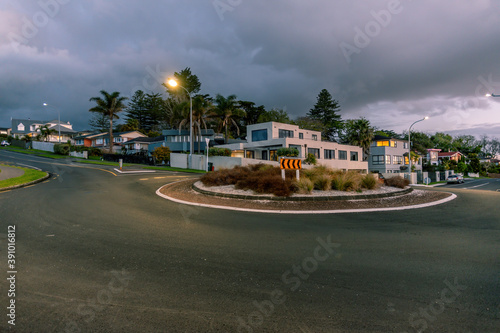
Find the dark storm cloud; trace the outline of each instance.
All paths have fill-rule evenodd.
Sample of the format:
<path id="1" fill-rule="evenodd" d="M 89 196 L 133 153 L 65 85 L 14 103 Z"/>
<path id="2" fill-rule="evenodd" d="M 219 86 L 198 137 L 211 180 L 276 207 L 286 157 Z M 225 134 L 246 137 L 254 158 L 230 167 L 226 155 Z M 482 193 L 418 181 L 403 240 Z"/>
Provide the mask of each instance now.
<path id="1" fill-rule="evenodd" d="M 103 89 L 130 96 L 135 89 L 164 92 L 160 84 L 165 77 L 188 66 L 201 80 L 203 93 L 237 94 L 239 98 L 272 107 L 282 107 L 295 116 L 303 115 L 312 107 L 319 91 L 325 87 L 340 101 L 344 119 L 365 116 L 377 126 L 401 131 L 414 119 L 426 115 L 433 117 L 424 125 L 430 130 L 465 130 L 473 127 L 479 136 L 485 122 L 500 123 L 499 102 L 482 97 L 489 90 L 500 89 L 500 69 L 498 65 L 500 42 L 497 31 L 500 23 L 499 4 L 492 1 L 482 0 L 472 2 L 391 0 L 387 1 L 258 1 L 112 1 L 96 0 L 81 2 L 66 0 L 42 0 L 38 2 L 21 1 L 0 5 L 0 86 L 0 125 L 8 125 L 11 116 L 37 117 L 42 111 L 40 105 L 45 100 L 58 105 L 64 115 L 80 129 L 87 127 L 89 99 Z M 31 22 L 37 31 L 26 37 L 27 22 Z"/>

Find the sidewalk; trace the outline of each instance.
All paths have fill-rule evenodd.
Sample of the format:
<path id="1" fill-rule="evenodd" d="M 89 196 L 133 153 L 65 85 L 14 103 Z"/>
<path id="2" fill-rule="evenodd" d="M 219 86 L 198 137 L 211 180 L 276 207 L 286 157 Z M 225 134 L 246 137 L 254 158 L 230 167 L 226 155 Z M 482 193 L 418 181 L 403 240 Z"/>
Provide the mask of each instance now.
<path id="1" fill-rule="evenodd" d="M 0 171 L 1 169 L 0 176 L 0 181 L 8 179 L 13 178 L 19 177 L 24 175 L 24 171 L 20 169 L 6 166 L 4 165 L 0 165 Z"/>

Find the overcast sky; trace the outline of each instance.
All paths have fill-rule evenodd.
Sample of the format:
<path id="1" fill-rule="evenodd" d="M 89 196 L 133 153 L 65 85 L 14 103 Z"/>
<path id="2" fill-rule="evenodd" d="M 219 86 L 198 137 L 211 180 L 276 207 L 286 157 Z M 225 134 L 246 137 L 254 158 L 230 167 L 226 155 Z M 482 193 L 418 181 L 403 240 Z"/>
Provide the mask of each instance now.
<path id="1" fill-rule="evenodd" d="M 0 126 L 10 126 L 11 117 L 47 120 L 57 118 L 57 111 L 41 106 L 44 101 L 60 110 L 62 120 L 69 120 L 77 130 L 88 129 L 90 97 L 99 95 L 101 89 L 130 96 L 139 88 L 147 92 L 166 92 L 160 83 L 174 72 L 189 66 L 202 82 L 201 93 L 229 95 L 236 94 L 239 99 L 252 101 L 267 108 L 283 108 L 294 117 L 305 115 L 314 104 L 320 90 L 326 87 L 341 106 L 342 119 L 366 117 L 377 127 L 402 132 L 414 121 L 429 115 L 429 120 L 415 125 L 414 129 L 433 133 L 437 131 L 500 137 L 500 98 L 484 98 L 487 92 L 500 93 L 500 2 L 487 0 L 432 1 L 286 0 L 267 1 L 255 0 L 187 0 L 181 1 L 77 0 L 0 0 Z"/>

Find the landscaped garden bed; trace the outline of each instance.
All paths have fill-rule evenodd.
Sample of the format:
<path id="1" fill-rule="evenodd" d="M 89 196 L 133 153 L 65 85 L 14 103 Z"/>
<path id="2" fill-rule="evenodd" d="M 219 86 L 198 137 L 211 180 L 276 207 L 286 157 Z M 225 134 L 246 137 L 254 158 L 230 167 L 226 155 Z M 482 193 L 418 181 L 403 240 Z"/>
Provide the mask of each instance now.
<path id="1" fill-rule="evenodd" d="M 300 180 L 295 180 L 295 171 L 287 170 L 285 180 L 282 179 L 281 170 L 277 167 L 261 164 L 244 167 L 238 166 L 232 169 L 224 169 L 206 174 L 200 179 L 202 184 L 196 186 L 203 190 L 213 187 L 215 192 L 223 191 L 244 194 L 272 194 L 279 197 L 287 197 L 303 195 L 328 197 L 342 195 L 356 195 L 381 193 L 395 191 L 387 188 L 388 186 L 403 189 L 408 186 L 408 181 L 399 177 L 386 179 L 384 183 L 371 174 L 364 174 L 354 171 L 345 171 L 335 170 L 322 166 L 318 166 L 300 171 Z"/>

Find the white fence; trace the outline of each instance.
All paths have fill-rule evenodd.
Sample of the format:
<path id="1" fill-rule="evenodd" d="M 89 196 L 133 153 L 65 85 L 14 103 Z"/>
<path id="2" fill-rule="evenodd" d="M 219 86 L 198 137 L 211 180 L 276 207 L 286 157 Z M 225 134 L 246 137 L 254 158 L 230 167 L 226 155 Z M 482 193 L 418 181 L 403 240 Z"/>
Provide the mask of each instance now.
<path id="1" fill-rule="evenodd" d="M 77 157 L 81 158 L 88 159 L 88 152 L 86 151 L 81 152 L 83 153 L 74 152 L 70 152 L 69 155 L 73 157 Z"/>
<path id="2" fill-rule="evenodd" d="M 54 152 L 54 143 L 46 142 L 32 141 L 32 148 L 34 149 L 46 151 L 50 152 Z"/>

